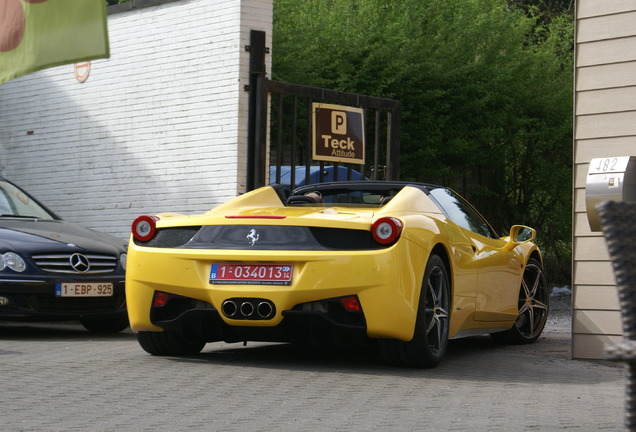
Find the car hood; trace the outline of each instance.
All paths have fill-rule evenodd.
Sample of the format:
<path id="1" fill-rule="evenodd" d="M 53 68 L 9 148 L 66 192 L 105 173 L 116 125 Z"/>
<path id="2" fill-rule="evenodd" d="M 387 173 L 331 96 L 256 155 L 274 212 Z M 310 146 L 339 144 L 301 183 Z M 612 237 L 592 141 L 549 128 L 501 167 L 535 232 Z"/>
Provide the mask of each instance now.
<path id="1" fill-rule="evenodd" d="M 125 251 L 125 241 L 110 235 L 79 226 L 79 225 L 59 220 L 15 219 L 0 219 L 0 250 L 16 250 L 36 252 L 45 250 L 50 251 L 58 248 L 67 249 L 69 244 L 87 251 L 114 254 L 119 254 Z"/>

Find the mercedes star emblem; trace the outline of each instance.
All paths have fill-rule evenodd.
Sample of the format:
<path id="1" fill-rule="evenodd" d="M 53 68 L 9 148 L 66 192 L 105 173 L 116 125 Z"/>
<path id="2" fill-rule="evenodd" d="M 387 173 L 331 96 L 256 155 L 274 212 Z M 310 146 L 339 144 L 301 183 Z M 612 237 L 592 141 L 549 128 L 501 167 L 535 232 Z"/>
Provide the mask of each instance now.
<path id="1" fill-rule="evenodd" d="M 75 253 L 70 257 L 69 261 L 72 268 L 77 272 L 83 273 L 88 271 L 90 268 L 90 263 L 87 257 L 79 253 Z"/>

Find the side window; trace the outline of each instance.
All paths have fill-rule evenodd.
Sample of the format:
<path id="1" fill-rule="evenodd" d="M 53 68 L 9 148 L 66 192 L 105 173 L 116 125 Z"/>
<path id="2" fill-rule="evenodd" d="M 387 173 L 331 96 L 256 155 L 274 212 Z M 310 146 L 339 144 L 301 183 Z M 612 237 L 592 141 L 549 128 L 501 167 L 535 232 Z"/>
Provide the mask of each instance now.
<path id="1" fill-rule="evenodd" d="M 47 210 L 39 205 L 29 197 L 26 193 L 9 183 L 0 180 L 0 215 L 12 215 L 24 217 L 33 217 L 50 220 L 54 218 Z"/>
<path id="2" fill-rule="evenodd" d="M 429 193 L 435 198 L 448 218 L 456 224 L 466 229 L 486 237 L 493 238 L 498 238 L 484 219 L 475 211 L 473 207 L 452 191 L 444 188 L 435 188 Z"/>
<path id="3" fill-rule="evenodd" d="M 0 188 L 0 214 L 5 214 L 12 215 L 16 213 L 16 212 L 12 205 L 8 195 L 6 191 L 5 190 Z"/>

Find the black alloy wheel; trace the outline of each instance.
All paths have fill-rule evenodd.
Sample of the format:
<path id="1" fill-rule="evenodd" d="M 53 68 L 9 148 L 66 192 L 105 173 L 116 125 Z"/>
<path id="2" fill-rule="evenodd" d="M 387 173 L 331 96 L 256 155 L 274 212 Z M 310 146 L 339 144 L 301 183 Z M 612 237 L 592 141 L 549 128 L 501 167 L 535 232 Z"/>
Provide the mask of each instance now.
<path id="1" fill-rule="evenodd" d="M 433 360 L 439 362 L 445 353 L 448 341 L 450 296 L 449 279 L 445 267 L 440 257 L 434 256 L 436 263 L 432 266 L 427 266 L 427 275 L 425 275 L 426 286 L 421 286 L 426 289 L 426 299 L 424 303 L 425 310 L 426 342 L 432 362 Z M 420 300 L 420 307 L 423 305 Z"/>
<path id="2" fill-rule="evenodd" d="M 422 284 L 413 339 L 408 342 L 396 340 L 380 340 L 380 348 L 382 356 L 387 363 L 402 366 L 420 368 L 429 368 L 437 366 L 441 361 L 445 354 L 448 342 L 448 337 L 450 318 L 450 281 L 444 261 L 438 255 L 431 255 L 427 264 Z"/>
<path id="3" fill-rule="evenodd" d="M 531 343 L 537 340 L 541 334 L 546 324 L 549 310 L 549 289 L 543 268 L 538 260 L 531 258 L 525 267 L 520 287 L 518 304 L 519 306 L 519 313 L 516 321 L 512 328 L 506 331 L 491 334 L 492 338 L 499 342 L 511 344 L 526 344 Z"/>

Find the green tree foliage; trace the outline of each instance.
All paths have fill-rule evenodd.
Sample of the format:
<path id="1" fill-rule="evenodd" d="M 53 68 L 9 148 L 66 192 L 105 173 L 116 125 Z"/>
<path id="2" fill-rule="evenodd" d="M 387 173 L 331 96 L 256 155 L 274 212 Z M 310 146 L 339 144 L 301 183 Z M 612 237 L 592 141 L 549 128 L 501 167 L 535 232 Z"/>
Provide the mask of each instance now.
<path id="1" fill-rule="evenodd" d="M 561 4 L 565 2 L 511 2 L 495 0 L 274 0 L 273 79 L 400 100 L 403 104 L 401 132 L 401 179 L 447 184 L 473 202 L 500 232 L 504 233 L 513 223 L 522 223 L 538 228 L 541 246 L 564 273 L 553 276 L 560 282 L 569 282 L 571 223 L 572 141 L 572 59 L 573 25 L 570 13 L 546 15 L 540 8 L 542 3 Z M 539 4 L 521 8 L 517 3 Z"/>
<path id="2" fill-rule="evenodd" d="M 510 0 L 509 4 L 525 10 L 529 15 L 541 17 L 541 20 L 549 22 L 564 15 L 569 15 L 573 13 L 574 5 L 575 0 Z"/>

